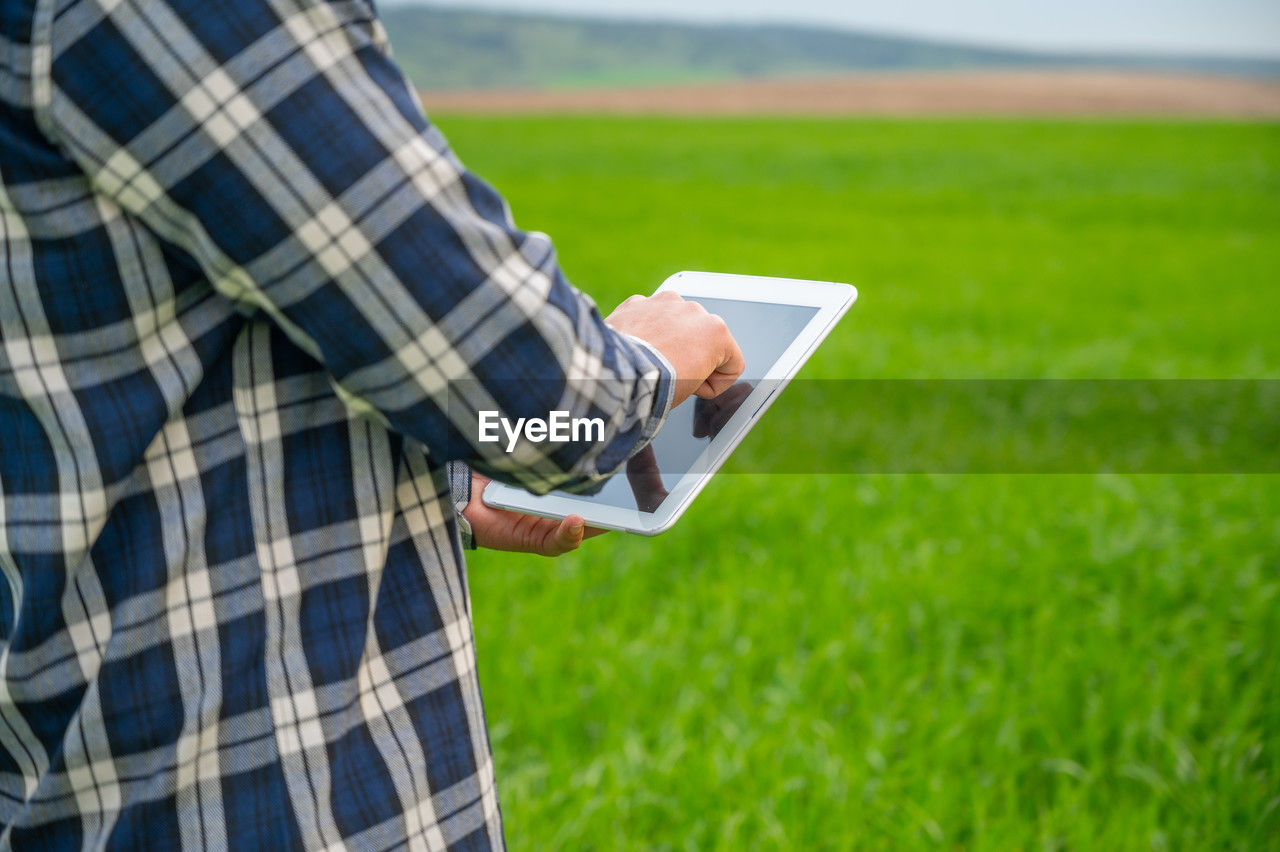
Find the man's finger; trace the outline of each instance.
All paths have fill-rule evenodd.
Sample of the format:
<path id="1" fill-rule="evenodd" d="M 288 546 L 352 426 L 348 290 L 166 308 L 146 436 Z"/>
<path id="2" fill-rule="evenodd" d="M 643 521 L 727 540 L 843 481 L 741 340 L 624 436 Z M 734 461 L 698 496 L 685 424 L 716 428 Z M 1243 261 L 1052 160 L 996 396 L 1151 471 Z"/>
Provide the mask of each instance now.
<path id="1" fill-rule="evenodd" d="M 557 527 L 552 537 L 544 555 L 555 556 L 574 550 L 582 543 L 586 532 L 584 519 L 577 515 L 570 515 L 561 521 Z"/>
<path id="2" fill-rule="evenodd" d="M 736 372 L 731 373 L 719 370 L 711 374 L 695 392 L 697 396 L 708 400 L 716 398 L 734 385 L 741 374 L 743 368 L 739 367 Z"/>
<path id="3" fill-rule="evenodd" d="M 731 385 L 744 372 L 746 364 L 744 356 L 737 342 L 726 331 L 730 349 L 726 352 L 726 356 L 713 375 L 731 376 Z"/>

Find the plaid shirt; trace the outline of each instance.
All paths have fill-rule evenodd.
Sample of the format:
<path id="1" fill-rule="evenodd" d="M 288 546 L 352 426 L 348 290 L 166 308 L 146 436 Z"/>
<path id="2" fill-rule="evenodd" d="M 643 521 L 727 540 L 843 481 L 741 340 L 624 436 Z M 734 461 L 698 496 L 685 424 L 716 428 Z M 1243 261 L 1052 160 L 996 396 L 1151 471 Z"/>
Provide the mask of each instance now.
<path id="1" fill-rule="evenodd" d="M 671 368 L 650 347 L 606 327 L 593 304 L 564 281 L 547 238 L 515 229 L 502 198 L 464 168 L 422 114 L 367 0 L 325 3 L 302 0 L 13 0 L 0 4 L 0 569 L 0 846 L 362 849 L 502 846 L 501 827 L 475 665 L 468 593 L 444 463 L 455 458 L 537 491 L 596 484 L 653 435 L 671 403 Z M 515 418 L 561 409 L 607 420 L 605 442 L 587 445 L 520 442 L 513 452 L 476 440 L 475 408 Z"/>

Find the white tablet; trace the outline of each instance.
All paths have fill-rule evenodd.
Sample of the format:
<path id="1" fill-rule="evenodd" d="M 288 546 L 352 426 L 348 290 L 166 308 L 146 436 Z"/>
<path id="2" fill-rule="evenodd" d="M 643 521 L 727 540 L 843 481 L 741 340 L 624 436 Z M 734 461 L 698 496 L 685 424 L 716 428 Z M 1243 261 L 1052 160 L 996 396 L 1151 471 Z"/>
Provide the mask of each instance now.
<path id="1" fill-rule="evenodd" d="M 738 383 L 711 402 L 691 396 L 672 411 L 650 446 L 592 495 L 579 495 L 558 491 L 540 496 L 493 481 L 482 495 L 487 505 L 532 514 L 558 518 L 577 513 L 591 526 L 654 536 L 671 527 L 857 298 L 856 288 L 845 284 L 727 274 L 680 272 L 667 279 L 656 292 L 672 290 L 723 318 L 742 351 L 747 366 Z"/>

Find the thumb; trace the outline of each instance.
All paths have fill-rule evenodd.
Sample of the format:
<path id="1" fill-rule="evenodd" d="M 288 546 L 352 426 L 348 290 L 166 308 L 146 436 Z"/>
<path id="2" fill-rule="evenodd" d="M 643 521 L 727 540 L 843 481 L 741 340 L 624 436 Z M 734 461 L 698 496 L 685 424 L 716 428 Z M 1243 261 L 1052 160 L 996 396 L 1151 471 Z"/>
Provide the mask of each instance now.
<path id="1" fill-rule="evenodd" d="M 585 521 L 580 515 L 570 515 L 562 520 L 549 537 L 544 546 L 544 555 L 555 556 L 577 549 L 583 541 L 585 534 Z"/>

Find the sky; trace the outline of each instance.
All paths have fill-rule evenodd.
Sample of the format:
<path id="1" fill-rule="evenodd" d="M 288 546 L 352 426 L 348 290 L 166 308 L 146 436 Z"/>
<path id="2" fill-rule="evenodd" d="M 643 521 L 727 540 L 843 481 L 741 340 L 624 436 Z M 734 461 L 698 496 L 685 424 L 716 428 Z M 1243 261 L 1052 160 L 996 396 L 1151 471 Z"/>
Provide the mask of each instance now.
<path id="1" fill-rule="evenodd" d="M 830 25 L 983 44 L 1038 49 L 1193 53 L 1280 58 L 1280 0 L 1001 0 L 695 0 L 430 0 L 431 4 L 457 8 L 498 9 L 690 20 L 750 22 L 763 20 Z M 425 0 L 399 0 L 398 4 Z"/>

